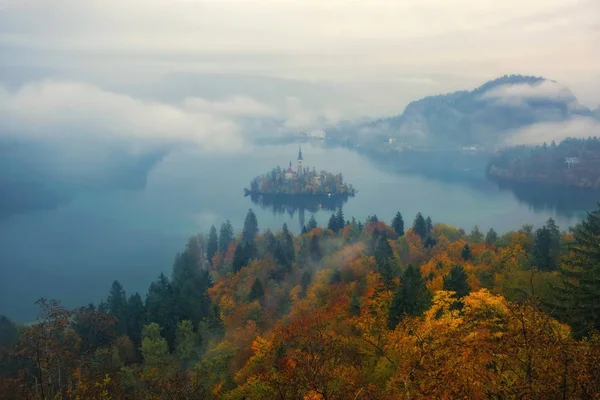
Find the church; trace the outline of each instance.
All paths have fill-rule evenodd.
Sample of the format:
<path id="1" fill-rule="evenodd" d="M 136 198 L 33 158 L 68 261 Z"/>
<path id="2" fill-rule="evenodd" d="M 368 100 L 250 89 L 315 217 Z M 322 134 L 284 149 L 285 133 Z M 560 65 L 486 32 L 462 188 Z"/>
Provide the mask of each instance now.
<path id="1" fill-rule="evenodd" d="M 291 160 L 288 167 L 285 172 L 285 178 L 289 180 L 300 176 L 304 174 L 304 172 L 302 164 L 303 159 L 301 147 L 299 147 L 298 157 L 297 162 L 297 170 L 295 171 L 293 170 Z"/>

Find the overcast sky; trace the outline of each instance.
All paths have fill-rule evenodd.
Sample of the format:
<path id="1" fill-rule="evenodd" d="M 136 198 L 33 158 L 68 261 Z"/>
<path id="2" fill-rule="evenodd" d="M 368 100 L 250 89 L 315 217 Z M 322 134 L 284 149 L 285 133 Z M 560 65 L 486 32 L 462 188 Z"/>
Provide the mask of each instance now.
<path id="1" fill-rule="evenodd" d="M 412 98 L 461 88 L 469 89 L 497 76 L 513 73 L 540 75 L 557 80 L 569 87 L 584 105 L 596 107 L 600 100 L 600 0 L 403 0 L 390 1 L 308 0 L 291 1 L 109 0 L 0 0 L 0 45 L 6 50 L 3 65 L 34 64 L 65 68 L 95 70 L 97 74 L 129 75 L 127 79 L 144 80 L 168 72 L 177 71 L 249 73 L 336 84 L 368 97 L 385 108 L 395 105 L 400 111 Z M 405 94 L 390 95 L 389 88 Z"/>

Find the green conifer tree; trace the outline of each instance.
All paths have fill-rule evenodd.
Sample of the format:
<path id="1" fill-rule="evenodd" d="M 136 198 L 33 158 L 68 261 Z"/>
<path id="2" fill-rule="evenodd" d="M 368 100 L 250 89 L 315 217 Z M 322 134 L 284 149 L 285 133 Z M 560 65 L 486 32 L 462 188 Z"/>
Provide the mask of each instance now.
<path id="1" fill-rule="evenodd" d="M 341 206 L 336 213 L 337 227 L 338 231 L 339 231 L 343 230 L 346 224 L 345 223 L 344 215 Z"/>
<path id="2" fill-rule="evenodd" d="M 404 234 L 404 223 L 403 218 L 400 212 L 397 212 L 393 219 L 391 224 L 394 230 L 399 236 L 403 236 Z"/>
<path id="3" fill-rule="evenodd" d="M 307 225 L 307 231 L 309 232 L 318 227 L 318 225 L 314 216 L 311 216 Z"/>
<path id="4" fill-rule="evenodd" d="M 249 296 L 249 300 L 252 301 L 257 300 L 261 301 L 263 298 L 265 293 L 264 292 L 264 288 L 262 283 L 260 279 L 256 278 L 251 288 L 251 290 Z"/>
<path id="5" fill-rule="evenodd" d="M 221 225 L 218 241 L 219 241 L 219 252 L 224 255 L 227 251 L 229 245 L 233 239 L 234 235 L 233 228 L 229 220 Z"/>
<path id="6" fill-rule="evenodd" d="M 388 327 L 393 330 L 405 315 L 410 316 L 419 316 L 431 306 L 432 296 L 430 290 L 426 287 L 425 282 L 421 275 L 419 268 L 409 265 L 401 277 L 401 283 L 394 295 L 392 301 L 388 314 Z"/>
<path id="7" fill-rule="evenodd" d="M 393 286 L 393 280 L 395 277 L 394 258 L 393 251 L 386 236 L 384 235 L 377 240 L 377 245 L 374 252 L 375 258 L 377 265 L 378 271 L 383 281 L 386 288 L 389 289 Z"/>
<path id="8" fill-rule="evenodd" d="M 212 260 L 215 254 L 218 252 L 219 248 L 218 238 L 216 229 L 214 225 L 212 225 L 209 233 L 207 245 L 206 254 L 208 260 L 212 265 Z"/>
<path id="9" fill-rule="evenodd" d="M 470 260 L 472 256 L 471 250 L 469 245 L 467 244 L 466 243 L 461 252 L 461 258 L 466 261 Z"/>
<path id="10" fill-rule="evenodd" d="M 126 294 L 121 284 L 115 280 L 112 285 L 107 299 L 108 311 L 109 314 L 116 318 L 115 328 L 115 332 L 118 336 L 126 334 L 127 332 L 128 306 Z"/>
<path id="11" fill-rule="evenodd" d="M 496 232 L 493 228 L 489 228 L 491 229 L 487 232 L 485 239 L 485 243 L 490 246 L 493 245 L 494 245 L 498 238 L 498 236 Z"/>
<path id="12" fill-rule="evenodd" d="M 573 331 L 576 337 L 582 337 L 593 330 L 600 331 L 600 203 L 598 209 L 588 214 L 587 218 L 573 228 L 574 241 L 569 247 L 569 256 L 565 257 L 560 272 L 563 279 L 562 285 L 553 287 L 556 299 L 550 307 L 560 318 L 568 322 L 573 327 Z"/>
<path id="13" fill-rule="evenodd" d="M 254 242 L 256 237 L 258 233 L 258 224 L 256 216 L 251 208 L 249 209 L 246 216 L 242 233 L 242 241 L 246 243 Z"/>
<path id="14" fill-rule="evenodd" d="M 338 221 L 336 217 L 335 213 L 332 213 L 328 223 L 328 229 L 336 233 L 338 232 Z"/>
<path id="15" fill-rule="evenodd" d="M 468 277 L 463 266 L 454 266 L 450 271 L 448 275 L 443 278 L 443 289 L 449 291 L 454 291 L 456 299 L 461 299 L 466 296 L 470 293 L 471 289 L 467 281 Z"/>
<path id="16" fill-rule="evenodd" d="M 420 236 L 422 240 L 423 239 L 425 238 L 428 232 L 427 229 L 427 225 L 425 220 L 420 212 L 417 214 L 413 223 L 413 227 L 412 228 L 413 232 Z"/>

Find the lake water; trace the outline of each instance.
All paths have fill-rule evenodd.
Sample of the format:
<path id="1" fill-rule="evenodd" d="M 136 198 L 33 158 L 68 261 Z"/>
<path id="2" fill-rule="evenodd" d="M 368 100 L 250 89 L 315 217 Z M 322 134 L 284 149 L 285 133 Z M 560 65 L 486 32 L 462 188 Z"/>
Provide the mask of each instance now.
<path id="1" fill-rule="evenodd" d="M 106 297 L 111 283 L 115 278 L 123 284 L 128 294 L 138 291 L 144 295 L 150 282 L 162 272 L 169 274 L 175 254 L 182 249 L 190 235 L 208 231 L 212 223 L 217 227 L 228 218 L 238 232 L 249 207 L 255 209 L 260 229 L 278 230 L 284 222 L 294 231 L 300 231 L 300 210 L 292 208 L 274 213 L 272 207 L 262 208 L 243 195 L 243 190 L 254 176 L 267 172 L 276 165 L 286 166 L 290 160 L 295 165 L 297 144 L 257 147 L 243 154 L 229 155 L 200 155 L 192 151 L 181 151 L 168 156 L 150 172 L 145 189 L 79 196 L 64 206 L 51 210 L 13 216 L 0 222 L 0 264 L 2 271 L 0 286 L 0 312 L 18 321 L 31 321 L 36 315 L 35 300 L 41 297 L 60 299 L 66 306 L 73 307 Z M 303 144 L 304 165 L 341 173 L 360 192 L 343 206 L 345 216 L 363 220 L 374 212 L 380 219 L 388 221 L 400 210 L 408 227 L 418 211 L 433 219 L 469 230 L 477 224 L 483 232 L 493 226 L 499 233 L 515 229 L 526 223 L 539 226 L 552 216 L 563 229 L 577 222 L 595 206 L 596 194 L 573 194 L 565 197 L 565 189 L 547 192 L 527 185 L 515 188 L 500 188 L 483 177 L 467 180 L 434 178 L 396 172 L 345 148 L 325 148 L 322 143 Z M 313 213 L 320 224 L 326 224 L 331 212 L 322 210 Z M 308 210 L 303 213 L 306 222 L 312 213 Z"/>

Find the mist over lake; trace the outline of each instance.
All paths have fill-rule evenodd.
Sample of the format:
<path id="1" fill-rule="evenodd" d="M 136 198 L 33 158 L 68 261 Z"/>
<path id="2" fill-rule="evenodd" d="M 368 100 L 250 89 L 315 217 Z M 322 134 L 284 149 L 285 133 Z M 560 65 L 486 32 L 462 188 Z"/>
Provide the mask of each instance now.
<path id="1" fill-rule="evenodd" d="M 257 216 L 260 230 L 279 230 L 285 222 L 293 232 L 300 232 L 300 211 L 296 206 L 292 215 L 284 209 L 274 213 L 272 206 L 261 207 L 242 194 L 252 178 L 297 159 L 298 143 L 248 147 L 241 153 L 212 155 L 182 150 L 170 153 L 149 172 L 145 187 L 141 190 L 84 192 L 56 208 L 12 215 L 0 221 L 1 263 L 4 276 L 0 283 L 0 312 L 18 321 L 32 321 L 36 314 L 35 301 L 40 297 L 60 299 L 68 308 L 104 299 L 113 280 L 119 280 L 130 294 L 139 291 L 143 296 L 149 283 L 162 272 L 168 274 L 176 253 L 182 250 L 189 236 L 199 233 L 207 233 L 212 223 L 217 227 L 228 218 L 239 232 L 248 208 L 253 208 Z M 552 216 L 563 230 L 585 217 L 585 211 L 595 207 L 595 194 L 577 195 L 570 199 L 560 195 L 561 190 L 537 189 L 499 187 L 477 171 L 471 180 L 402 173 L 348 149 L 337 147 L 326 147 L 326 141 L 302 143 L 305 166 L 342 174 L 359 192 L 342 206 L 346 218 L 356 217 L 360 221 L 373 214 L 388 222 L 399 209 L 409 225 L 417 212 L 430 215 L 433 220 L 455 225 L 469 231 L 476 224 L 483 232 L 492 227 L 500 233 L 528 224 L 539 226 Z M 332 211 L 320 210 L 313 215 L 321 225 L 326 225 Z M 313 213 L 306 210 L 304 216 L 306 222 Z"/>

